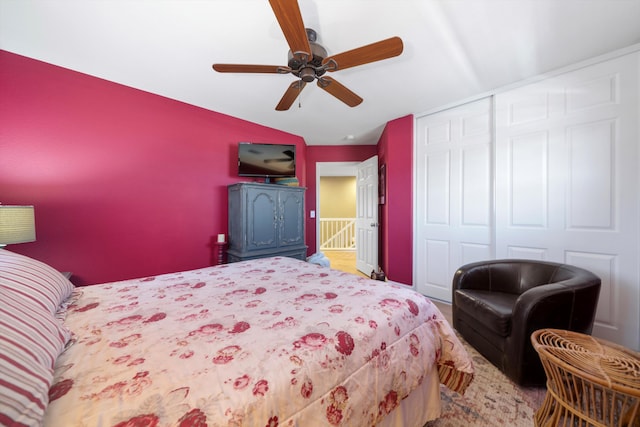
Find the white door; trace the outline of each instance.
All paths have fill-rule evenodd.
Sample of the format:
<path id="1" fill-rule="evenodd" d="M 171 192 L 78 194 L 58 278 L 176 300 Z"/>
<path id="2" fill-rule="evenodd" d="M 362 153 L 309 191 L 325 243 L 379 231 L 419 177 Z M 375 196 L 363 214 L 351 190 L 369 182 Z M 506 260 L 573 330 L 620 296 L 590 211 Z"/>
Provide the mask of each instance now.
<path id="1" fill-rule="evenodd" d="M 457 268 L 464 264 L 493 257 L 492 234 L 492 128 L 491 98 L 486 98 L 416 119 L 415 170 L 414 199 L 416 204 L 415 213 L 414 285 L 418 291 L 430 297 L 450 303 L 452 278 Z"/>
<path id="2" fill-rule="evenodd" d="M 365 274 L 370 275 L 373 269 L 377 271 L 378 263 L 378 157 L 374 156 L 357 165 L 356 218 L 356 268 Z"/>
<path id="3" fill-rule="evenodd" d="M 602 279 L 602 283 L 593 334 L 635 349 L 640 347 L 640 280 L 638 267 L 639 253 L 640 211 L 638 132 L 639 54 L 635 53 L 587 67 L 498 95 L 496 103 L 496 257 L 541 259 L 572 264 L 591 270 Z"/>

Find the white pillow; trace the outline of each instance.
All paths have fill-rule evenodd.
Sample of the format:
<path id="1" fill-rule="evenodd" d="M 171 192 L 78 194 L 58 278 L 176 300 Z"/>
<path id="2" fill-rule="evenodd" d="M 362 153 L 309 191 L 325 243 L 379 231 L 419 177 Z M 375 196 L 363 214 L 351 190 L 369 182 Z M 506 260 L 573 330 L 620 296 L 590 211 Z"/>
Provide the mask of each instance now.
<path id="1" fill-rule="evenodd" d="M 53 370 L 56 359 L 63 349 L 70 337 L 69 331 L 56 319 L 55 315 L 61 304 L 69 297 L 74 287 L 61 273 L 44 263 L 0 248 L 0 333 L 0 425 L 41 425 L 44 412 L 48 403 L 48 391 L 53 380 Z"/>

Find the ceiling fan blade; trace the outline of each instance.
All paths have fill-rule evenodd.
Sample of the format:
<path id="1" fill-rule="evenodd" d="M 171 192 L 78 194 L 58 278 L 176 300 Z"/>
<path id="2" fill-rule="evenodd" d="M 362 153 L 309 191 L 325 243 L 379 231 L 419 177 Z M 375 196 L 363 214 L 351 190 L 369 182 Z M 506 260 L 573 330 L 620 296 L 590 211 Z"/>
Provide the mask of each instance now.
<path id="1" fill-rule="evenodd" d="M 369 63 L 397 56 L 401 54 L 403 50 L 403 41 L 398 37 L 393 37 L 384 40 L 331 56 L 324 59 L 321 65 L 327 65 L 327 71 L 335 71 Z"/>
<path id="2" fill-rule="evenodd" d="M 271 6 L 289 46 L 291 51 L 296 58 L 302 61 L 306 59 L 310 60 L 312 57 L 312 53 L 308 38 L 297 0 L 268 0 Z"/>
<path id="3" fill-rule="evenodd" d="M 353 92 L 329 76 L 318 79 L 317 85 L 349 106 L 354 107 L 360 104 L 364 100 Z"/>
<path id="4" fill-rule="evenodd" d="M 286 74 L 291 72 L 291 68 L 286 66 L 264 65 L 233 64 L 213 64 L 213 69 L 218 72 L 227 73 L 269 73 Z"/>
<path id="5" fill-rule="evenodd" d="M 306 84 L 303 80 L 299 80 L 292 83 L 287 90 L 276 107 L 276 111 L 283 111 L 288 110 L 300 93 Z"/>

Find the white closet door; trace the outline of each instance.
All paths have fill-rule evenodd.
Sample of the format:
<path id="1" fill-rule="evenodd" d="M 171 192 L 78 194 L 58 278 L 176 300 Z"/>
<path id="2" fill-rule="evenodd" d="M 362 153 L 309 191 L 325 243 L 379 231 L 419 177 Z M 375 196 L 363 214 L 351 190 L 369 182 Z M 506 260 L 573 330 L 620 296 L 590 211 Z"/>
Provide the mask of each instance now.
<path id="1" fill-rule="evenodd" d="M 639 247 L 639 196 L 638 71 L 639 55 L 635 53 L 570 72 L 495 96 L 496 128 L 496 257 L 538 259 L 569 263 L 586 268 L 602 278 L 602 286 L 593 334 L 636 349 L 640 346 Z"/>
<path id="2" fill-rule="evenodd" d="M 414 192 L 416 213 L 415 217 L 414 284 L 418 291 L 430 297 L 451 302 L 451 280 L 457 268 L 464 264 L 483 259 L 491 259 L 493 254 L 491 225 L 492 189 L 492 154 L 491 149 L 492 131 L 491 98 L 484 99 L 416 119 L 415 172 Z"/>

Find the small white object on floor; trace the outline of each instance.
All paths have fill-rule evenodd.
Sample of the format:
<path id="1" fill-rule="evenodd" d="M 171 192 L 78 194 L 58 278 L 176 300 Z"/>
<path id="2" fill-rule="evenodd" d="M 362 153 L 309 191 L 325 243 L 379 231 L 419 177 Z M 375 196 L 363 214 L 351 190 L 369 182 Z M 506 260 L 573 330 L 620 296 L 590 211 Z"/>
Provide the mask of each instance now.
<path id="1" fill-rule="evenodd" d="M 330 260 L 321 252 L 317 252 L 307 258 L 307 262 L 319 265 L 325 267 L 330 267 Z"/>

